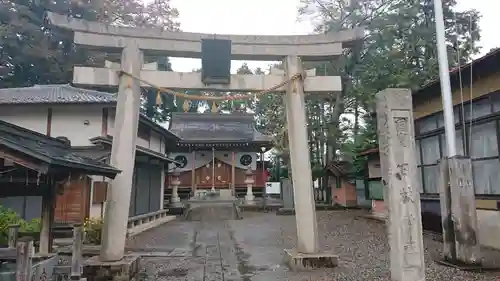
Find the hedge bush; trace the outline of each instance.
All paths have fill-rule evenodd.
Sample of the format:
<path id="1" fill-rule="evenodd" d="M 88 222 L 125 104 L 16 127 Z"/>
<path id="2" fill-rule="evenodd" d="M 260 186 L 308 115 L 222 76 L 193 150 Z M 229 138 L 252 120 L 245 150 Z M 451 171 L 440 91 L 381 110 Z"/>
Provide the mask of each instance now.
<path id="1" fill-rule="evenodd" d="M 30 221 L 26 221 L 19 217 L 17 213 L 12 210 L 0 205 L 0 245 L 6 245 L 8 242 L 8 236 L 9 226 L 12 224 L 20 224 L 20 232 L 39 232 L 41 227 L 41 221 L 39 218 L 33 219 Z"/>

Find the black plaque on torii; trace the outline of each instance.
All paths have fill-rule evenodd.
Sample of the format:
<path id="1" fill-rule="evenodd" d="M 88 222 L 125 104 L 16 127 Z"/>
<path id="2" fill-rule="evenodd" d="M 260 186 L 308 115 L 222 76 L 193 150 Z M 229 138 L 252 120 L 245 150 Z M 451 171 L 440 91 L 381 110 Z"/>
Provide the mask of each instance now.
<path id="1" fill-rule="evenodd" d="M 215 39 L 201 39 L 202 55 L 201 57 L 202 61 L 202 82 L 207 85 L 212 84 L 230 84 L 231 53 L 231 40 Z"/>

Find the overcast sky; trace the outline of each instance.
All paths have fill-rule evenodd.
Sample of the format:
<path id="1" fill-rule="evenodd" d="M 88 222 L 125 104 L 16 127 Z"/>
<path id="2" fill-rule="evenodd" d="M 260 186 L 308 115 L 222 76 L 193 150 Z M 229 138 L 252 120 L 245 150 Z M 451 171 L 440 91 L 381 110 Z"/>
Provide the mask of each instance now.
<path id="1" fill-rule="evenodd" d="M 172 0 L 172 5 L 179 10 L 180 16 L 181 30 L 187 32 L 213 33 L 220 34 L 244 34 L 267 35 L 288 35 L 307 34 L 312 32 L 313 27 L 308 22 L 297 22 L 297 9 L 301 0 L 182 0 Z M 498 13 L 500 9 L 500 0 L 458 0 L 460 10 L 474 8 L 480 12 L 482 16 L 480 24 L 482 38 L 480 42 L 483 54 L 487 52 L 492 48 L 500 46 L 500 37 L 497 32 L 498 24 Z M 171 58 L 174 71 L 188 72 L 193 69 L 201 67 L 201 60 Z M 261 67 L 267 69 L 269 62 L 249 62 L 250 68 Z M 242 63 L 232 61 L 232 73 L 236 70 Z"/>

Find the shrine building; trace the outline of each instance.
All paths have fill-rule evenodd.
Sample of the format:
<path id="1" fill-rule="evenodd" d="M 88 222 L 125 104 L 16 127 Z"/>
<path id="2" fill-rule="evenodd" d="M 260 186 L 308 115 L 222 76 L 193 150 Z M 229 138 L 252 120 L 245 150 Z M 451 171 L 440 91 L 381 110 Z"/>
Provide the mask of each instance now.
<path id="1" fill-rule="evenodd" d="M 268 175 L 267 170 L 262 167 L 263 161 L 256 160 L 273 146 L 271 138 L 257 131 L 255 127 L 254 115 L 240 112 L 230 114 L 177 112 L 172 114 L 169 131 L 178 136 L 177 144 L 169 148 L 169 156 L 179 163 L 175 167 L 180 173 L 180 178 L 179 194 L 183 197 L 201 190 L 226 190 L 237 196 L 242 196 L 246 193 L 245 174 L 250 168 L 253 173 L 255 182 L 252 189 L 257 196 L 265 193 L 265 184 Z"/>

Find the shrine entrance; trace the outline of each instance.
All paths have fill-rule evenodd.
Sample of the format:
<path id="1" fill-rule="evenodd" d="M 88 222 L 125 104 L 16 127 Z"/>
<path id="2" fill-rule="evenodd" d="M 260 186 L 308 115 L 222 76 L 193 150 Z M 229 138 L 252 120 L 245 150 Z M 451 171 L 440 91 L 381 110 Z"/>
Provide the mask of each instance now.
<path id="1" fill-rule="evenodd" d="M 114 51 L 121 54 L 120 68 L 74 66 L 73 83 L 94 86 L 119 87 L 111 160 L 111 164 L 122 171 L 110 185 L 107 201 L 114 203 L 106 206 L 100 261 L 116 261 L 123 258 L 133 173 L 134 154 L 141 103 L 141 87 L 147 86 L 158 91 L 157 101 L 161 104 L 164 97 L 173 97 L 184 110 L 188 111 L 191 101 L 205 101 L 212 109 L 212 113 L 193 114 L 187 118 L 198 119 L 198 125 L 180 127 L 178 132 L 195 132 L 178 138 L 175 148 L 191 155 L 181 155 L 186 159 L 192 159 L 192 163 L 182 164 L 178 169 L 191 170 L 191 183 L 209 184 L 210 179 L 215 189 L 215 179 L 222 184 L 226 179 L 227 168 L 218 167 L 220 172 L 213 169 L 211 177 L 207 167 L 200 171 L 199 181 L 196 170 L 203 166 L 195 156 L 196 152 L 205 149 L 231 155 L 232 179 L 234 178 L 237 161 L 236 153 L 251 152 L 250 157 L 256 159 L 255 153 L 261 152 L 261 144 L 270 141 L 254 131 L 254 122 L 242 126 L 237 122 L 227 122 L 225 126 L 203 123 L 202 120 L 216 117 L 229 119 L 239 114 L 220 114 L 218 108 L 221 103 L 239 100 L 256 100 L 266 94 L 284 94 L 286 123 L 291 165 L 297 229 L 297 249 L 287 250 L 288 259 L 296 266 L 318 262 L 324 266 L 327 259 L 330 266 L 335 266 L 337 257 L 320 251 L 319 247 L 311 167 L 310 161 L 305 103 L 305 93 L 336 95 L 343 89 L 340 76 L 316 76 L 303 70 L 303 61 L 331 61 L 344 54 L 344 50 L 356 45 L 365 35 L 363 28 L 314 35 L 288 36 L 221 35 L 189 33 L 105 25 L 48 12 L 47 19 L 51 25 L 75 31 L 74 43 L 104 49 L 108 55 Z M 181 73 L 145 69 L 145 58 L 163 56 L 202 58 L 202 73 Z M 230 75 L 231 60 L 283 61 L 284 70 L 272 69 L 268 75 Z M 248 187 L 245 199 L 253 200 L 252 186 L 255 181 L 253 162 L 243 167 L 246 171 L 244 183 Z M 179 187 L 179 170 L 173 169 L 174 187 Z M 223 91 L 223 95 L 206 95 L 207 91 Z M 187 95 L 184 90 L 200 91 L 199 95 Z M 208 163 L 218 166 L 213 157 Z M 244 117 L 253 121 L 253 115 Z M 228 95 L 235 92 L 244 94 Z"/>
<path id="2" fill-rule="evenodd" d="M 228 188 L 228 189 L 232 187 L 231 176 L 231 166 L 215 158 L 215 163 L 211 162 L 195 170 L 195 184 L 197 188 L 211 188 L 213 187 L 217 189 L 224 188 Z"/>
<path id="3" fill-rule="evenodd" d="M 198 189 L 229 189 L 232 196 L 237 195 L 237 189 L 246 188 L 245 173 L 249 168 L 256 177 L 263 172 L 257 165 L 258 153 L 267 151 L 273 147 L 272 139 L 256 130 L 254 115 L 246 113 L 223 114 L 218 112 L 199 113 L 187 112 L 174 112 L 171 117 L 169 131 L 179 137 L 175 147 L 169 148 L 171 158 L 178 162 L 175 168 L 179 173 L 179 186 L 172 190 L 171 201 L 179 201 L 176 195 L 190 193 L 190 198 L 196 195 Z M 265 188 L 265 184 L 261 181 L 255 181 L 252 188 L 262 192 Z M 171 183 L 173 175 L 169 176 Z M 212 106 L 213 111 L 216 107 Z"/>

